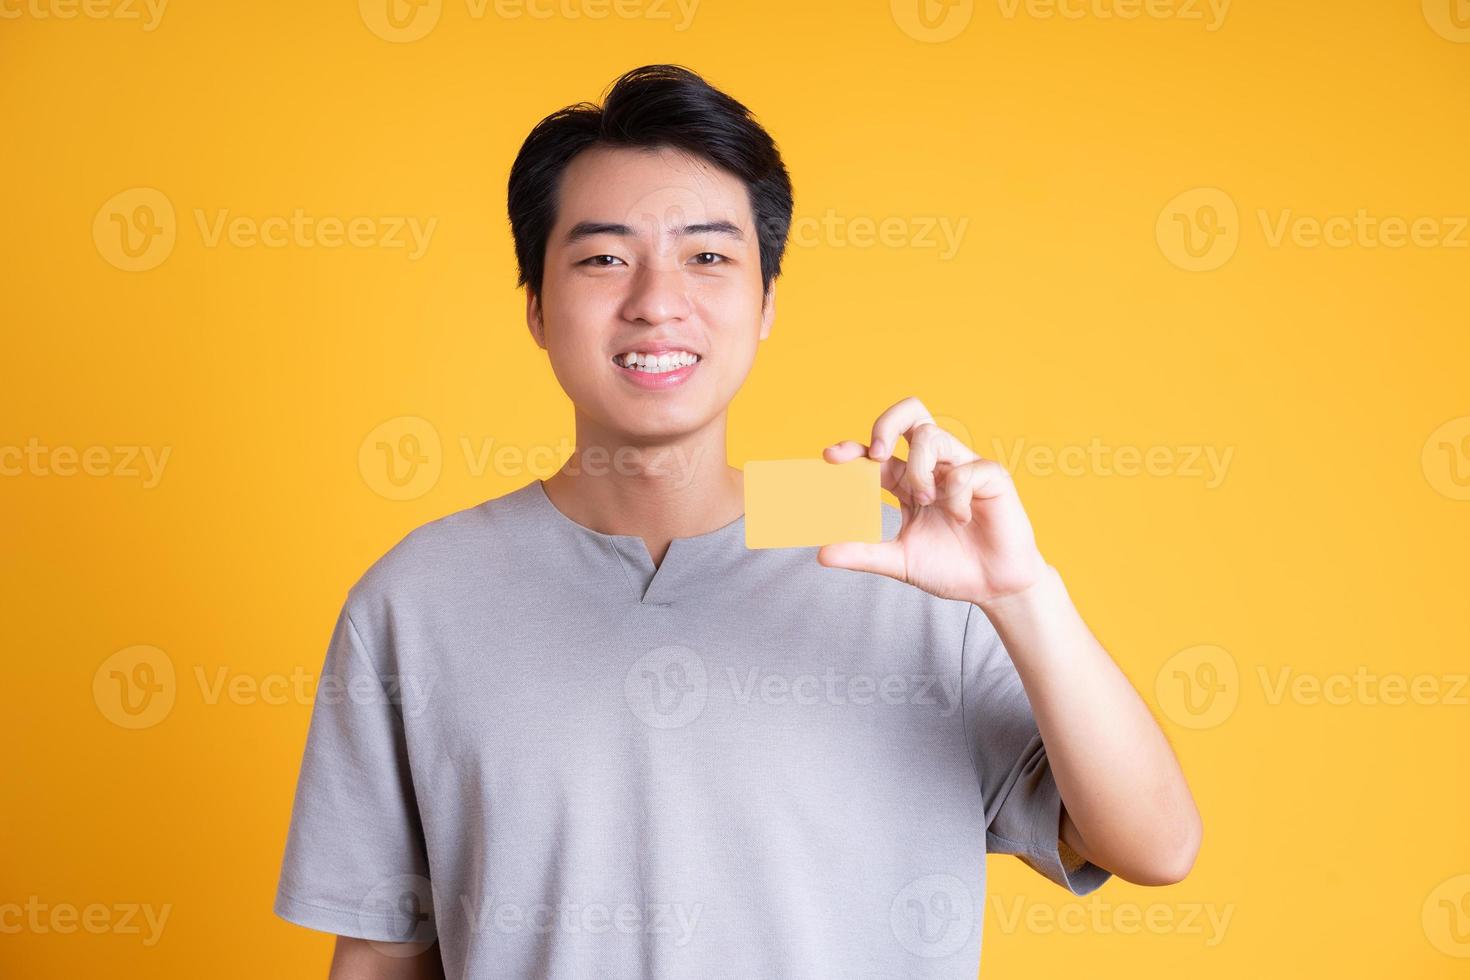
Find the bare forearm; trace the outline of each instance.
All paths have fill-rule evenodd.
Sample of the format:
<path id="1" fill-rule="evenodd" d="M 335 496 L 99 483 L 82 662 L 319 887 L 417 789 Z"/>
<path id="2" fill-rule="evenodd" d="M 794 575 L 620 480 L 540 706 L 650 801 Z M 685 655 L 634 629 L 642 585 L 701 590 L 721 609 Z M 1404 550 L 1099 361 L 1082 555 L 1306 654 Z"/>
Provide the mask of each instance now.
<path id="1" fill-rule="evenodd" d="M 338 935 L 328 980 L 444 980 L 444 973 L 438 943 L 431 945 L 427 950 L 419 951 L 420 944 L 397 944 L 371 941 Z"/>
<path id="2" fill-rule="evenodd" d="M 1127 880 L 1141 884 L 1165 884 L 1180 880 L 1193 864 L 1203 834 L 1199 813 L 1173 750 L 1140 696 L 1082 619 L 1056 570 L 1050 566 L 1041 580 L 1026 590 L 979 603 L 1011 656 L 1029 698 L 1063 802 L 1080 840 L 1073 844 L 1082 855 Z"/>

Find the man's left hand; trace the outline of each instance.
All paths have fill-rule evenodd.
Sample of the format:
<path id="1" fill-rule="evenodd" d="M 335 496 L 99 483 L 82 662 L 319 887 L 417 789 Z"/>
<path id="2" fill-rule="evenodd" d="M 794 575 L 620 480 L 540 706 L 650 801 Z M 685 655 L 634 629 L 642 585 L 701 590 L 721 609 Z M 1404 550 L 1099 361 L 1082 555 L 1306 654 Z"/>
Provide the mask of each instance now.
<path id="1" fill-rule="evenodd" d="M 850 439 L 825 448 L 823 455 L 828 462 L 840 463 L 865 456 L 881 463 L 880 481 L 901 503 L 902 523 L 895 539 L 879 543 L 845 542 L 823 545 L 816 556 L 821 565 L 884 574 L 941 597 L 983 603 L 1024 590 L 1041 580 L 1048 567 L 1036 546 L 1034 534 L 1009 472 L 998 462 L 982 458 L 952 434 L 935 424 L 932 416 L 917 398 L 909 397 L 889 408 L 874 422 L 870 446 Z M 909 442 L 909 457 L 902 460 L 893 455 L 900 435 Z"/>

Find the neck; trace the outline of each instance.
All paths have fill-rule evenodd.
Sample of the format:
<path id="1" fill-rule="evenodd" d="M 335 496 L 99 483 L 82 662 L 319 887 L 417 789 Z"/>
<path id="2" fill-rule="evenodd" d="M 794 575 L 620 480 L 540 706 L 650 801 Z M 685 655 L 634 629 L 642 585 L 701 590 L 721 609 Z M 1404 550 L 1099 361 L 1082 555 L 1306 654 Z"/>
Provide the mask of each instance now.
<path id="1" fill-rule="evenodd" d="M 697 432 L 671 437 L 635 437 L 601 432 L 579 415 L 575 450 L 559 470 L 542 482 L 550 501 L 572 520 L 603 533 L 641 536 L 656 565 L 672 540 L 713 531 L 739 518 L 743 512 L 743 471 L 727 464 L 725 413 Z"/>

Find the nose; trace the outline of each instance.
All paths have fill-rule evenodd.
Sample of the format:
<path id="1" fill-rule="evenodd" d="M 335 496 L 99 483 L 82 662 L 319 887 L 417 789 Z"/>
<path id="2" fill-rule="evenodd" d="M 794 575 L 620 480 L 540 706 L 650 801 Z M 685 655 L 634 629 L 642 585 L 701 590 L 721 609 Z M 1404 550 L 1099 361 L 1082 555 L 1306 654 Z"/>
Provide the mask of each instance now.
<path id="1" fill-rule="evenodd" d="M 651 325 L 686 319 L 691 315 L 692 305 L 687 294 L 685 278 L 678 266 L 668 267 L 669 263 L 645 263 L 639 268 L 632 281 L 622 309 L 623 318 L 631 322 L 641 322 Z"/>

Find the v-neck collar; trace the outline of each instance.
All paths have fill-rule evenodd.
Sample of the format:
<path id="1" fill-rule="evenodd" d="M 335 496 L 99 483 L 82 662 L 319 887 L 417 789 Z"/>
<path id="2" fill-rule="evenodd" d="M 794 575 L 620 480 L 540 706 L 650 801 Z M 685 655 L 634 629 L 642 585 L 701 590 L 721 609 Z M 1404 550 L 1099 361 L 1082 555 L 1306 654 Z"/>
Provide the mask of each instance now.
<path id="1" fill-rule="evenodd" d="M 553 520 L 571 532 L 596 542 L 613 552 L 628 580 L 633 598 L 642 606 L 667 606 L 678 593 L 680 579 L 686 578 L 687 569 L 698 566 L 700 557 L 717 554 L 723 549 L 743 548 L 745 514 L 714 530 L 691 536 L 673 538 L 661 562 L 655 567 L 644 540 L 638 535 L 608 534 L 585 526 L 566 515 L 550 500 L 542 480 L 537 477 L 527 487 L 530 499 Z"/>

